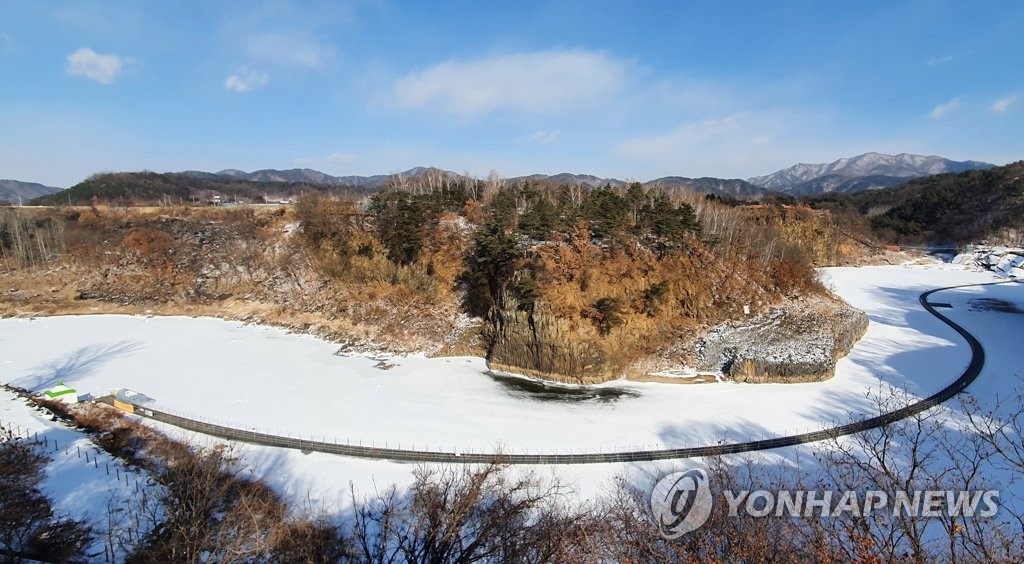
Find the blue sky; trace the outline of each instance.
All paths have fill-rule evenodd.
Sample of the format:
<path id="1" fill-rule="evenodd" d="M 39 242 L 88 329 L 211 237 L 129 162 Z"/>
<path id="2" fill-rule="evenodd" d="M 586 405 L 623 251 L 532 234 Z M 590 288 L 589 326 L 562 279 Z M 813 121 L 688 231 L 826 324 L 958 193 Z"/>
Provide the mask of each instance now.
<path id="1" fill-rule="evenodd" d="M 435 166 L 476 175 L 574 172 L 645 180 L 668 175 L 749 178 L 801 162 L 824 162 L 869 151 L 920 153 L 1004 163 L 1024 158 L 1024 1 L 931 1 L 613 2 L 431 2 L 202 1 L 0 1 L 0 176 L 67 187 L 96 172 L 116 170 L 170 171 L 309 167 L 336 175 L 393 173 L 415 166 Z"/>

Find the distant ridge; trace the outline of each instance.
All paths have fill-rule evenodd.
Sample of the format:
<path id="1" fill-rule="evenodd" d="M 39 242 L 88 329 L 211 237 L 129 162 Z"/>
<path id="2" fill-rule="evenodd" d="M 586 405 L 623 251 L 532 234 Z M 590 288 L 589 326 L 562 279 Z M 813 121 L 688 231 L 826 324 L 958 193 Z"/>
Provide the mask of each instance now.
<path id="1" fill-rule="evenodd" d="M 642 182 L 645 187 L 686 188 L 698 192 L 742 199 L 758 199 L 766 194 L 779 193 L 795 196 L 809 196 L 831 193 L 852 193 L 901 185 L 912 179 L 936 174 L 994 168 L 993 164 L 977 161 L 955 161 L 941 157 L 906 154 L 888 155 L 877 153 L 867 153 L 822 164 L 798 164 L 771 174 L 753 177 L 747 180 L 700 177 L 668 176 Z M 415 167 L 393 174 L 335 176 L 309 168 L 279 169 L 264 169 L 251 172 L 235 169 L 227 169 L 211 172 L 193 170 L 170 174 L 165 183 L 181 184 L 169 179 L 174 176 L 205 182 L 265 183 L 277 185 L 268 191 L 285 195 L 291 194 L 297 186 L 346 189 L 361 194 L 381 189 L 395 177 L 413 180 L 432 175 L 463 177 L 460 174 L 432 167 Z M 625 180 L 564 172 L 550 175 L 538 174 L 508 178 L 507 182 L 527 181 L 558 186 L 578 184 L 592 189 L 605 186 L 620 187 L 628 184 Z M 24 201 L 54 194 L 61 189 L 33 183 L 5 180 L 0 182 L 0 198 L 17 204 L 19 193 Z M 173 191 L 166 185 L 161 193 L 175 193 L 179 198 L 190 190 L 201 189 L 214 190 L 213 185 L 177 186 Z M 236 186 L 240 194 L 254 193 L 260 188 Z M 93 189 L 99 189 L 95 182 L 85 181 Z M 138 190 L 125 185 L 129 192 Z"/>
<path id="2" fill-rule="evenodd" d="M 958 173 L 948 173 L 913 179 L 898 187 L 882 190 L 866 191 L 854 194 L 822 195 L 809 200 L 812 205 L 828 208 L 835 202 L 842 202 L 865 215 L 875 232 L 886 233 L 892 239 L 914 242 L 936 241 L 958 243 L 986 243 L 1019 246 L 1024 232 L 1024 160 L 1007 165 Z"/>
<path id="3" fill-rule="evenodd" d="M 854 192 L 900 185 L 912 178 L 944 173 L 993 168 L 993 164 L 977 161 L 955 161 L 937 156 L 929 156 L 901 153 L 894 156 L 872 152 L 820 164 L 798 164 L 771 174 L 749 178 L 749 182 L 764 189 L 796 196 L 811 195 L 833 192 Z"/>
<path id="4" fill-rule="evenodd" d="M 334 176 L 311 169 L 299 169 L 281 170 L 269 169 L 247 172 L 235 169 L 226 169 L 214 173 L 198 171 L 184 171 L 183 175 L 210 180 L 217 179 L 227 179 L 260 182 L 291 182 L 350 187 L 365 190 L 373 190 L 381 188 L 395 175 L 389 174 L 366 176 Z M 693 178 L 670 176 L 644 182 L 643 186 L 685 187 L 698 192 L 737 197 L 756 197 L 769 192 L 741 179 Z M 508 178 L 508 182 L 528 181 L 556 185 L 579 184 L 593 189 L 608 185 L 615 187 L 625 186 L 626 181 L 583 174 L 561 173 L 552 175 L 538 174 Z M 409 179 L 415 179 L 432 172 L 453 176 L 463 176 L 456 173 L 430 167 L 416 167 L 396 174 Z"/>
<path id="5" fill-rule="evenodd" d="M 284 170 L 269 169 L 247 172 L 235 169 L 226 169 L 214 173 L 198 171 L 186 171 L 180 174 L 194 177 L 207 179 L 226 178 L 238 180 L 262 182 L 290 182 L 345 186 L 369 189 L 381 188 L 391 175 L 357 176 L 334 176 L 312 169 L 305 168 Z M 400 174 L 409 175 L 424 169 L 418 167 Z"/>
<path id="6" fill-rule="evenodd" d="M 645 187 L 658 186 L 669 188 L 687 188 L 696 192 L 709 193 L 721 196 L 729 196 L 743 198 L 760 196 L 769 192 L 742 179 L 723 179 L 706 177 L 700 178 L 692 178 L 676 176 L 669 176 L 647 181 L 642 183 Z M 511 181 L 526 180 L 557 185 L 579 184 L 593 188 L 602 187 L 606 185 L 617 187 L 624 186 L 628 182 L 613 178 L 600 178 L 595 176 L 582 174 L 561 173 L 553 175 L 542 175 L 538 174 L 508 179 Z"/>
<path id="7" fill-rule="evenodd" d="M 4 201 L 16 204 L 23 202 L 27 202 L 34 198 L 51 194 L 61 191 L 62 188 L 48 186 L 37 183 L 6 179 L 0 180 L 0 201 Z"/>
<path id="8" fill-rule="evenodd" d="M 693 178 L 672 176 L 661 178 L 647 182 L 644 186 L 659 185 L 665 187 L 685 187 L 697 192 L 708 193 L 723 196 L 729 196 L 741 198 L 757 197 L 765 194 L 770 191 L 740 179 L 722 179 L 709 177 Z"/>
<path id="9" fill-rule="evenodd" d="M 855 192 L 901 185 L 909 179 L 943 173 L 992 168 L 993 164 L 977 161 L 955 161 L 937 156 L 926 156 L 903 153 L 890 155 L 872 152 L 820 164 L 798 164 L 771 174 L 746 179 L 694 178 L 679 176 L 668 176 L 642 182 L 644 186 L 684 187 L 699 192 L 739 198 L 755 198 L 774 192 L 797 196 L 812 195 L 835 192 Z M 188 171 L 182 174 L 210 179 L 217 178 L 264 182 L 298 182 L 349 187 L 361 190 L 375 190 L 384 186 L 393 175 L 385 174 L 366 176 L 335 176 L 308 169 L 277 170 L 269 169 L 249 172 L 233 169 L 226 169 L 215 173 Z M 627 180 L 564 172 L 550 175 L 537 174 L 508 178 L 508 182 L 527 181 L 557 185 L 577 184 L 592 188 L 606 186 L 619 187 L 625 185 Z M 416 167 L 397 174 L 411 180 L 433 171 L 448 175 L 461 176 L 456 173 L 428 167 Z"/>

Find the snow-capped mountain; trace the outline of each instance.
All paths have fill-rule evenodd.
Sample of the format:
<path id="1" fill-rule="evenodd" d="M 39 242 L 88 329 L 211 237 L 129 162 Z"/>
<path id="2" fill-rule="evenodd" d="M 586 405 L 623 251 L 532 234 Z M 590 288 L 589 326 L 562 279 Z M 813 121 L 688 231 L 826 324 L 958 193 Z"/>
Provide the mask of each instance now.
<path id="1" fill-rule="evenodd" d="M 830 163 L 816 164 L 798 164 L 771 174 L 747 179 L 752 184 L 770 190 L 798 195 L 838 191 L 855 191 L 896 185 L 905 179 L 949 172 L 962 172 L 967 170 L 991 168 L 996 165 L 977 161 L 954 161 L 942 157 L 907 154 L 888 155 L 876 153 L 867 153 L 858 156 L 842 158 Z"/>

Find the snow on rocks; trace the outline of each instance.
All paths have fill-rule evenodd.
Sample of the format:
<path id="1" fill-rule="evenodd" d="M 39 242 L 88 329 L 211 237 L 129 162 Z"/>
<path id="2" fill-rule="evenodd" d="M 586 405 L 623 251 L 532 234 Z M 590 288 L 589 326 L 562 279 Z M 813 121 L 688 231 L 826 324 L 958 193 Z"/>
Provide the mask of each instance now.
<path id="1" fill-rule="evenodd" d="M 969 249 L 953 258 L 952 263 L 967 266 L 972 268 L 989 270 L 1004 278 L 1024 279 L 1024 249 L 1020 248 L 1000 247 L 979 247 Z"/>
<path id="2" fill-rule="evenodd" d="M 728 322 L 713 328 L 696 343 L 698 367 L 705 370 L 717 370 L 738 382 L 801 382 L 822 380 L 832 377 L 838 358 L 846 354 L 867 328 L 868 321 L 863 312 L 826 300 L 814 299 L 775 308 L 751 320 Z"/>

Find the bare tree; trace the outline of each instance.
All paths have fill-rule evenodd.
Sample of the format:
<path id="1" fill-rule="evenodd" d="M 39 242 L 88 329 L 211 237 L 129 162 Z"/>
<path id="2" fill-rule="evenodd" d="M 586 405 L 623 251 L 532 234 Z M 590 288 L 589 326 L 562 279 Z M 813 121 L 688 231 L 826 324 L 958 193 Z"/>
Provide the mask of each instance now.
<path id="1" fill-rule="evenodd" d="M 965 414 L 943 408 L 937 408 L 915 414 L 894 423 L 829 443 L 820 456 L 831 486 L 839 491 L 880 492 L 889 500 L 889 510 L 834 519 L 828 531 L 833 548 L 853 558 L 853 547 L 870 546 L 871 555 L 882 560 L 902 559 L 916 562 L 947 561 L 1000 561 L 1011 559 L 1022 538 L 1020 529 L 1013 530 L 997 520 L 977 515 L 965 515 L 955 509 L 957 502 L 997 486 L 987 480 L 993 469 L 995 448 L 985 432 L 973 432 L 969 426 L 959 425 L 953 421 Z M 922 491 L 954 492 L 954 499 L 944 498 L 943 509 L 933 516 L 905 508 L 906 500 L 916 507 Z M 895 391 L 888 395 L 874 398 L 881 412 L 892 412 L 918 399 L 905 393 Z M 967 411 L 967 416 L 980 425 L 980 420 Z M 870 543 L 857 543 L 858 539 L 870 539 Z"/>
<path id="2" fill-rule="evenodd" d="M 491 201 L 498 192 L 505 187 L 505 179 L 499 175 L 497 171 L 492 170 L 485 181 L 481 192 L 479 200 L 483 206 L 489 205 Z"/>
<path id="3" fill-rule="evenodd" d="M 370 562 L 464 562 L 491 561 L 534 562 L 549 561 L 563 548 L 561 543 L 550 542 L 552 525 L 565 523 L 554 508 L 563 502 L 564 486 L 557 482 L 544 484 L 532 474 L 512 477 L 506 467 L 492 464 L 477 468 L 464 467 L 420 468 L 415 471 L 415 480 L 407 495 L 399 495 L 394 487 L 373 500 L 355 504 L 351 545 L 358 547 L 361 559 Z"/>
<path id="4" fill-rule="evenodd" d="M 423 181 L 426 186 L 428 192 L 434 192 L 439 191 L 447 185 L 448 181 L 446 173 L 442 170 L 431 167 L 426 170 Z"/>
<path id="5" fill-rule="evenodd" d="M 159 480 L 163 486 L 156 501 L 160 507 L 160 521 L 153 526 L 136 550 L 134 559 L 151 559 L 178 562 L 197 562 L 210 560 L 220 562 L 244 562 L 269 559 L 277 529 L 284 522 L 285 508 L 276 495 L 261 483 L 243 479 L 236 474 L 234 453 L 224 447 L 216 447 L 171 460 Z"/>

